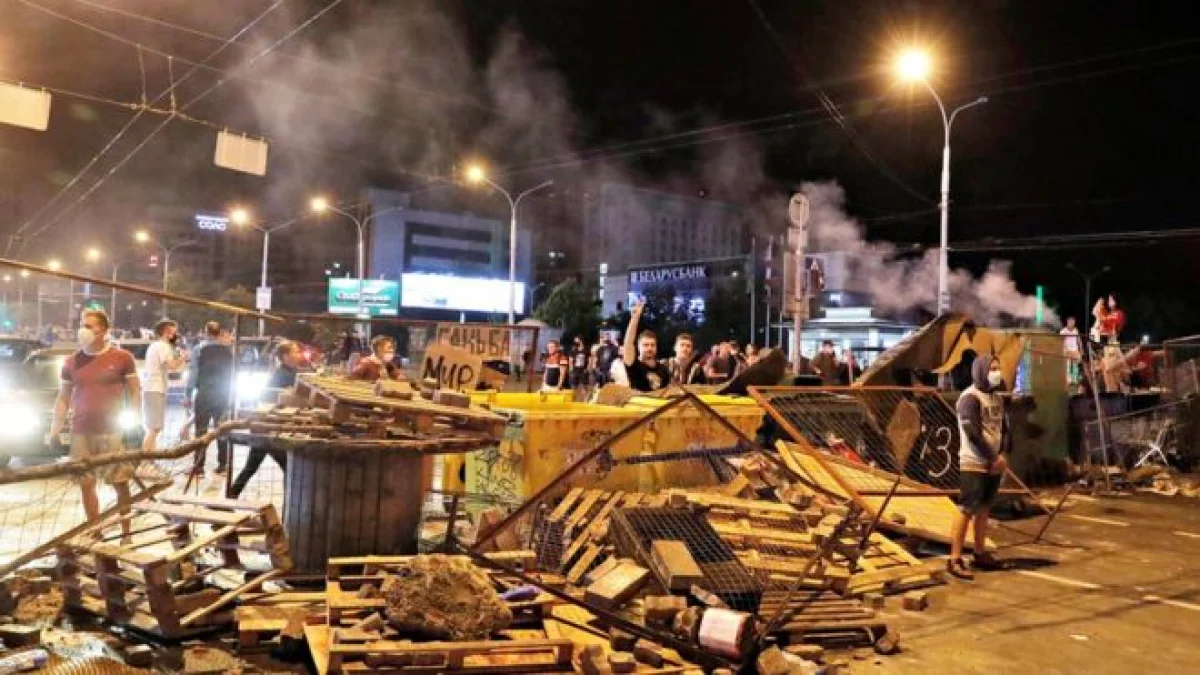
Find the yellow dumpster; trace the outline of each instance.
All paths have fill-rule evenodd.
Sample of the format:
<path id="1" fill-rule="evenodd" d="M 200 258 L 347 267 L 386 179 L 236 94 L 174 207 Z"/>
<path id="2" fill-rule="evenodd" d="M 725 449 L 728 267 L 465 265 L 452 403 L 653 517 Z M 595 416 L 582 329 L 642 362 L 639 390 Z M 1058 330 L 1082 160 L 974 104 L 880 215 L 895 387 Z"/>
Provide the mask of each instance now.
<path id="1" fill-rule="evenodd" d="M 594 446 L 668 401 L 646 398 L 624 407 L 574 403 L 535 403 L 528 407 L 492 408 L 510 419 L 504 441 L 497 447 L 469 453 L 457 478 L 464 490 L 519 502 L 536 493 L 591 450 Z M 562 490 L 577 487 L 650 492 L 669 487 L 689 487 L 714 484 L 718 480 L 706 458 L 687 458 L 688 450 L 731 448 L 736 444 L 736 437 L 696 409 L 685 405 L 662 415 L 628 435 L 561 485 Z M 761 421 L 762 411 L 753 401 L 713 397 L 721 400 L 709 403 L 751 438 Z M 651 461 L 656 456 L 665 461 Z"/>
<path id="2" fill-rule="evenodd" d="M 496 408 L 534 409 L 540 404 L 555 403 L 571 403 L 574 398 L 574 392 L 569 390 L 557 392 L 501 392 L 492 390 L 470 392 L 471 404 L 478 405 L 485 405 Z"/>

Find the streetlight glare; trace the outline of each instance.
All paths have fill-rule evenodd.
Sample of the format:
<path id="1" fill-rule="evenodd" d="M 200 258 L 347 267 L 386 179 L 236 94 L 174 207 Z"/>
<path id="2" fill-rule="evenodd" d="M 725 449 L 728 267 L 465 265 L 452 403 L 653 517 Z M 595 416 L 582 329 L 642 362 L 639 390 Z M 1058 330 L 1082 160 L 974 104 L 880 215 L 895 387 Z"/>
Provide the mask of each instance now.
<path id="1" fill-rule="evenodd" d="M 251 218 L 248 209 L 241 207 L 235 207 L 230 212 L 230 220 L 236 225 L 245 225 L 249 223 Z"/>
<path id="2" fill-rule="evenodd" d="M 140 243 L 146 243 L 150 241 L 150 236 L 148 232 L 144 230 L 138 230 L 135 234 L 135 240 Z"/>
<path id="3" fill-rule="evenodd" d="M 4 274 L 3 281 L 7 283 L 12 281 L 12 276 L 8 274 Z"/>
<path id="4" fill-rule="evenodd" d="M 482 166 L 475 164 L 471 164 L 466 171 L 466 177 L 469 182 L 477 184 L 485 180 L 486 174 Z"/>
<path id="5" fill-rule="evenodd" d="M 57 259 L 52 259 L 48 261 L 47 266 L 51 271 L 59 271 L 61 268 L 61 262 Z"/>
<path id="6" fill-rule="evenodd" d="M 319 196 L 311 198 L 310 202 L 310 209 L 315 213 L 322 213 L 329 209 L 329 201 L 324 197 Z"/>
<path id="7" fill-rule="evenodd" d="M 90 261 L 94 262 L 98 260 L 102 257 L 102 253 L 98 248 L 92 247 L 87 250 L 86 254 L 86 258 Z"/>
<path id="8" fill-rule="evenodd" d="M 902 52 L 897 59 L 896 68 L 899 75 L 904 79 L 910 81 L 918 81 L 925 80 L 929 75 L 932 68 L 931 58 L 927 51 L 919 49 L 909 49 Z"/>
<path id="9" fill-rule="evenodd" d="M 27 270 L 22 270 L 20 274 L 22 278 L 29 278 L 30 274 L 31 273 Z"/>

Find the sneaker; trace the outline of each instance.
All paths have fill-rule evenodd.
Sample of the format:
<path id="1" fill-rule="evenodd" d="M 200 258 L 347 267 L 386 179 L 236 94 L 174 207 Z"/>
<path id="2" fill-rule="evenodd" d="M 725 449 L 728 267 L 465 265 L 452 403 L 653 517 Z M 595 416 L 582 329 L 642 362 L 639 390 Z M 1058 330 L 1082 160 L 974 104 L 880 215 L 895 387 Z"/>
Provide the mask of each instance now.
<path id="1" fill-rule="evenodd" d="M 971 568 L 985 571 L 1002 569 L 1003 565 L 991 552 L 986 552 L 973 555 Z"/>
<path id="2" fill-rule="evenodd" d="M 974 575 L 961 558 L 956 558 L 947 560 L 947 572 L 954 577 L 964 580 L 974 580 Z"/>

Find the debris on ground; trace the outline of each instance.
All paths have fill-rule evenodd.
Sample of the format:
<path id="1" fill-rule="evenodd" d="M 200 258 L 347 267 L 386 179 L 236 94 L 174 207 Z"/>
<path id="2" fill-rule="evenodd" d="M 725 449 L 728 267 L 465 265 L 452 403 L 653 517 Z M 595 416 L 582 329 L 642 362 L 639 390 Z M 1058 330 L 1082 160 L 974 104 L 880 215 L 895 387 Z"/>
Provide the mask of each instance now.
<path id="1" fill-rule="evenodd" d="M 513 617 L 510 609 L 497 593 L 484 572 L 463 558 L 443 555 L 417 556 L 400 565 L 384 579 L 380 593 L 386 602 L 386 616 L 389 624 L 398 630 L 418 633 L 430 638 L 454 640 L 481 640 L 492 632 L 507 628 Z"/>

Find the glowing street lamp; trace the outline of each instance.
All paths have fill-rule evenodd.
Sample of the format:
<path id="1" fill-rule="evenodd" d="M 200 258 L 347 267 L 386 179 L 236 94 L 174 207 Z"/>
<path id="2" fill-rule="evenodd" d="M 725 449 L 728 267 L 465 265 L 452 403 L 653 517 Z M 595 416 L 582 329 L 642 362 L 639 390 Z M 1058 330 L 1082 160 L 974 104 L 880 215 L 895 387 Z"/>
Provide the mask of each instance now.
<path id="1" fill-rule="evenodd" d="M 254 223 L 251 212 L 243 207 L 235 207 L 230 212 L 230 221 L 239 226 L 247 226 L 259 231 L 263 234 L 263 241 L 260 282 L 260 288 L 267 288 L 268 260 L 270 236 L 273 232 L 284 229 L 299 221 L 301 217 L 296 217 L 276 225 L 268 227 Z M 258 332 L 260 337 L 265 336 L 265 320 L 260 317 L 258 321 Z"/>
<path id="2" fill-rule="evenodd" d="M 310 209 L 313 213 L 318 215 L 328 212 L 336 213 L 348 219 L 356 226 L 357 234 L 357 260 L 358 302 L 357 315 L 361 318 L 364 314 L 364 299 L 365 255 L 364 233 L 366 228 L 375 218 L 394 211 L 404 210 L 406 206 L 400 205 L 372 212 L 365 218 L 360 218 L 350 212 L 332 204 L 326 197 L 317 195 L 311 198 L 309 203 Z"/>
<path id="3" fill-rule="evenodd" d="M 61 261 L 57 259 L 50 259 L 47 263 L 47 268 L 55 272 L 60 271 L 62 266 Z"/>
<path id="4" fill-rule="evenodd" d="M 319 214 L 323 213 L 329 209 L 329 202 L 324 196 L 316 196 L 310 199 L 310 210 L 314 213 Z"/>
<path id="5" fill-rule="evenodd" d="M 245 225 L 250 223 L 251 217 L 250 211 L 242 207 L 236 207 L 230 210 L 230 221 L 236 225 Z"/>
<path id="6" fill-rule="evenodd" d="M 96 262 L 102 257 L 102 253 L 99 249 L 95 247 L 90 247 L 86 252 L 86 257 L 89 262 Z"/>
<path id="7" fill-rule="evenodd" d="M 950 200 L 950 141 L 953 122 L 958 114 L 967 109 L 987 102 L 988 98 L 982 96 L 973 101 L 956 108 L 948 114 L 942 100 L 930 83 L 928 78 L 932 70 L 932 59 L 927 51 L 919 49 L 908 49 L 899 54 L 895 63 L 895 69 L 898 75 L 903 81 L 923 85 L 936 102 L 942 118 L 944 134 L 943 161 L 939 207 L 940 215 L 940 235 L 937 310 L 938 316 L 948 312 L 950 308 L 948 253 L 949 206 Z"/>
<path id="8" fill-rule="evenodd" d="M 517 211 L 520 201 L 529 194 L 553 185 L 553 180 L 548 180 L 519 194 L 514 198 L 510 192 L 488 178 L 484 169 L 480 164 L 472 164 L 467 167 L 465 174 L 467 181 L 473 184 L 485 184 L 505 197 L 510 207 L 510 219 L 509 284 L 510 293 L 508 317 L 508 324 L 512 326 L 515 322 L 516 286 L 517 226 Z"/>

